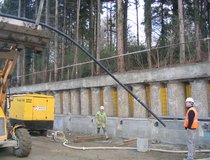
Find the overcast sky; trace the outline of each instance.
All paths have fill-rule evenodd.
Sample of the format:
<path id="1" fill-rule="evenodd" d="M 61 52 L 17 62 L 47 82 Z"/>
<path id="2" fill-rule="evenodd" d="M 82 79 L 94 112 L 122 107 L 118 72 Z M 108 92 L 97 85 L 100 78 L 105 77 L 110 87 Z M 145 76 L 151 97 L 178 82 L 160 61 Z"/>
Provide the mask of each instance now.
<path id="1" fill-rule="evenodd" d="M 139 35 L 140 41 L 141 43 L 145 43 L 145 38 L 144 25 L 143 27 L 142 23 L 144 20 L 144 2 L 143 0 L 139 0 L 139 8 L 138 12 L 139 16 Z M 133 32 L 133 34 L 134 32 L 136 36 L 136 29 L 137 31 L 136 24 L 136 10 L 134 4 L 132 4 L 133 5 L 129 7 L 128 10 L 128 24 L 129 24 L 133 27 L 131 28 Z M 133 2 L 134 3 L 134 0 L 130 0 L 129 2 Z"/>

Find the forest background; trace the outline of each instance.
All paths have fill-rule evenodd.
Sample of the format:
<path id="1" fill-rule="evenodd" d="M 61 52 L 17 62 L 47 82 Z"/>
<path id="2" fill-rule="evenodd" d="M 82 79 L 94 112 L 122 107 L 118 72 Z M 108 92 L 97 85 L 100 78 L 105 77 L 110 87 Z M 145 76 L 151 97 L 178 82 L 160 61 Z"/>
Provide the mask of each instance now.
<path id="1" fill-rule="evenodd" d="M 70 36 L 113 73 L 117 72 L 121 73 L 130 71 L 163 67 L 167 67 L 180 64 L 210 61 L 210 45 L 209 41 L 210 33 L 210 0 L 118 0 L 45 0 L 44 7 L 41 18 L 41 22 L 54 27 L 60 30 Z M 63 37 L 46 29 L 51 34 L 51 41 L 42 54 L 36 54 L 31 48 L 24 48 L 20 57 L 17 63 L 17 69 L 14 77 L 15 85 L 24 85 L 66 80 L 91 76 L 95 76 L 105 74 L 105 72 L 81 51 L 69 41 Z M 35 20 L 37 16 L 40 0 L 1 0 L 0 11 L 4 13 Z"/>

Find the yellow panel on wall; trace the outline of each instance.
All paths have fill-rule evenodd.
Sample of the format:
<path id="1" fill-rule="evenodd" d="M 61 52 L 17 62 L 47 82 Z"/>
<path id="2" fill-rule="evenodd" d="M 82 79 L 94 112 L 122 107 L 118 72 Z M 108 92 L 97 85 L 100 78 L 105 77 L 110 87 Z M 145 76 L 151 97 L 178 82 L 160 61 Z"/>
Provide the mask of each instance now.
<path id="1" fill-rule="evenodd" d="M 191 88 L 190 83 L 187 83 L 186 86 L 186 97 L 184 98 L 191 97 Z"/>
<path id="2" fill-rule="evenodd" d="M 146 99 L 148 107 L 150 107 L 150 85 L 146 85 Z"/>
<path id="3" fill-rule="evenodd" d="M 210 108 L 210 84 L 208 84 L 208 102 Z M 210 109 L 208 115 L 210 116 Z"/>
<path id="4" fill-rule="evenodd" d="M 162 109 L 162 114 L 163 116 L 167 116 L 167 98 L 166 91 L 167 93 L 166 86 L 164 83 L 161 87 L 161 95 Z"/>
<path id="5" fill-rule="evenodd" d="M 100 88 L 100 105 L 103 106 L 104 105 L 103 102 L 103 88 Z"/>
<path id="6" fill-rule="evenodd" d="M 129 93 L 128 95 L 129 101 L 129 116 L 132 117 L 133 117 L 134 113 L 134 100 L 133 95 L 132 97 Z"/>
<path id="7" fill-rule="evenodd" d="M 149 109 L 151 104 L 150 101 L 150 85 L 146 85 L 146 100 L 147 106 Z M 148 113 L 148 116 L 150 116 L 150 113 Z"/>
<path id="8" fill-rule="evenodd" d="M 90 88 L 89 87 L 88 92 L 89 106 L 89 112 L 91 113 L 88 113 L 92 115 L 92 93 Z"/>
<path id="9" fill-rule="evenodd" d="M 114 116 L 118 117 L 118 101 L 117 88 L 114 88 L 113 90 L 113 94 L 114 108 Z"/>

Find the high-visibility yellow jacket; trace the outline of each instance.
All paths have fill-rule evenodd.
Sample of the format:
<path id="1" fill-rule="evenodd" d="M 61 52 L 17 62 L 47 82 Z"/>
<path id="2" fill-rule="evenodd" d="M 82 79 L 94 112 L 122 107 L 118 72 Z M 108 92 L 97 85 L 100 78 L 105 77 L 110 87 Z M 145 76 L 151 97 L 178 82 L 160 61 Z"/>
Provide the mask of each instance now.
<path id="1" fill-rule="evenodd" d="M 97 128 L 103 127 L 104 129 L 106 127 L 106 123 L 107 117 L 105 112 L 104 111 L 100 112 L 102 111 L 98 111 L 95 116 L 96 118 L 96 122 Z"/>
<path id="2" fill-rule="evenodd" d="M 184 123 L 184 127 L 192 129 L 194 129 L 198 128 L 198 114 L 195 108 L 193 107 L 191 107 L 191 109 L 190 107 L 186 113 L 186 115 Z M 195 115 L 191 126 L 189 126 L 189 112 L 192 111 L 193 111 Z"/>

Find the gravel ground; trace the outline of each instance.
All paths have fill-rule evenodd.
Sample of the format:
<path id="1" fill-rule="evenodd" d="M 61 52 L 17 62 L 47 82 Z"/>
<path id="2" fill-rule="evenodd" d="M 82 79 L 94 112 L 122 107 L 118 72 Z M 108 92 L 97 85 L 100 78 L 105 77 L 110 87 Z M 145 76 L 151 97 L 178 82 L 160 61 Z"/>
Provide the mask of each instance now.
<path id="1" fill-rule="evenodd" d="M 25 158 L 22 159 L 27 160 L 70 160 L 68 159 L 75 160 L 141 160 L 139 159 L 146 160 L 182 160 L 185 156 L 185 154 L 175 153 L 165 153 L 152 151 L 144 152 L 139 152 L 135 150 L 79 150 L 71 149 L 67 147 L 63 146 L 63 144 L 58 142 L 54 142 L 50 140 L 50 138 L 42 136 L 32 136 L 32 148 L 31 152 L 29 156 Z M 68 137 L 69 141 L 71 142 L 70 145 L 79 146 L 113 146 L 113 144 L 118 142 L 121 140 L 114 140 L 91 142 L 76 143 L 76 144 L 71 141 L 73 140 Z M 11 149 L 7 148 L 8 149 L 0 149 L 0 159 L 3 160 L 14 160 L 16 159 L 20 160 L 21 159 L 16 157 L 11 153 Z M 177 149 L 177 146 L 163 145 L 158 144 L 160 145 L 155 145 L 152 147 L 167 149 Z M 210 153 L 198 153 L 197 156 L 198 159 L 204 159 L 202 158 L 208 159 L 209 156 L 210 158 Z"/>

